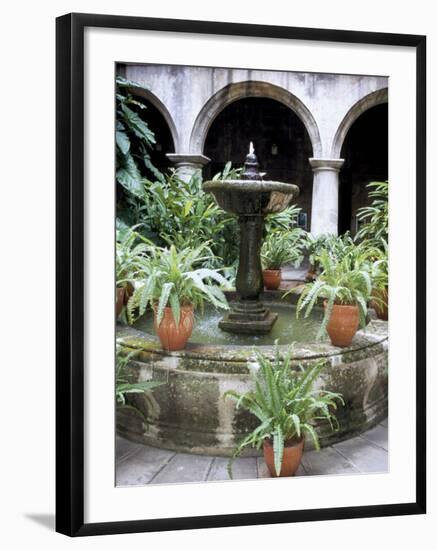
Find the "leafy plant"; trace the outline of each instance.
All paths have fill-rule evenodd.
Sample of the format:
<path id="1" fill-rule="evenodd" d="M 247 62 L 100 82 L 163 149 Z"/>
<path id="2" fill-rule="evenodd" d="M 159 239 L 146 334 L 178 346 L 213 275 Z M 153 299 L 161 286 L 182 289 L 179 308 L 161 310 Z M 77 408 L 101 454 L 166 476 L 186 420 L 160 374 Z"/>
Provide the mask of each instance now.
<path id="1" fill-rule="evenodd" d="M 117 231 L 116 248 L 116 285 L 119 287 L 125 287 L 128 283 L 132 283 L 138 276 L 142 269 L 144 259 L 152 243 L 143 238 L 140 234 L 136 232 L 136 227 L 133 227 Z"/>
<path id="2" fill-rule="evenodd" d="M 383 248 L 378 250 L 378 252 L 373 252 L 373 256 L 374 260 L 371 268 L 372 284 L 374 289 L 382 290 L 386 290 L 388 286 L 388 245 L 386 241 L 382 241 Z"/>
<path id="3" fill-rule="evenodd" d="M 389 195 L 388 181 L 383 182 L 372 182 L 367 185 L 369 192 L 369 197 L 373 199 L 370 206 L 358 209 L 357 217 L 363 224 L 356 235 L 356 240 L 367 240 L 368 244 L 380 248 L 384 248 L 384 242 L 388 243 L 388 193 Z"/>
<path id="4" fill-rule="evenodd" d="M 265 230 L 267 234 L 271 233 L 272 231 L 279 230 L 289 231 L 297 225 L 297 221 L 298 215 L 301 210 L 301 208 L 295 205 L 291 205 L 285 209 L 281 212 L 271 214 L 266 217 L 265 226 Z"/>
<path id="5" fill-rule="evenodd" d="M 141 271 L 142 279 L 142 284 L 138 284 L 127 305 L 127 320 L 131 323 L 139 316 L 143 315 L 149 305 L 157 305 L 157 324 L 161 323 L 166 305 L 171 307 L 176 323 L 179 323 L 181 306 L 190 304 L 203 310 L 204 302 L 208 302 L 217 308 L 229 309 L 225 295 L 219 285 L 227 288 L 228 280 L 216 270 L 202 267 L 195 269 L 196 266 L 204 264 L 210 254 L 207 242 L 195 248 L 188 248 L 178 251 L 173 245 L 169 248 L 150 247 L 148 254 L 142 261 Z"/>
<path id="6" fill-rule="evenodd" d="M 293 349 L 291 346 L 282 358 L 276 341 L 274 360 L 271 360 L 258 351 L 254 351 L 256 362 L 252 365 L 251 372 L 254 385 L 254 390 L 242 394 L 230 389 L 224 394 L 236 401 L 236 407 L 247 410 L 259 420 L 258 426 L 239 443 L 228 465 L 229 475 L 232 479 L 232 463 L 246 447 L 254 447 L 260 449 L 265 439 L 273 440 L 273 444 L 276 474 L 279 476 L 282 464 L 284 445 L 292 441 L 298 441 L 308 433 L 313 441 L 316 449 L 320 450 L 319 439 L 314 426 L 315 420 L 326 420 L 332 429 L 338 429 L 338 423 L 332 410 L 337 408 L 337 402 L 344 404 L 341 394 L 313 388 L 316 380 L 326 364 L 322 358 L 307 369 L 300 365 L 296 369 L 291 366 Z"/>
<path id="7" fill-rule="evenodd" d="M 297 305 L 296 313 L 298 318 L 303 311 L 306 319 L 319 299 L 323 299 L 327 301 L 323 318 L 318 335 L 318 339 L 324 335 L 331 315 L 334 304 L 343 305 L 357 305 L 359 310 L 361 327 L 365 326 L 367 311 L 367 304 L 371 296 L 372 286 L 369 263 L 363 262 L 356 262 L 354 256 L 348 255 L 339 260 L 330 255 L 327 250 L 323 250 L 318 257 L 322 271 L 315 281 L 298 288 L 301 292 Z M 284 294 L 284 297 L 291 292 L 296 291 L 295 287 Z"/>
<path id="8" fill-rule="evenodd" d="M 222 257 L 227 255 L 225 250 L 227 245 L 225 237 L 226 226 L 230 224 L 235 225 L 233 221 L 215 202 L 211 195 L 203 191 L 201 176 L 195 173 L 189 181 L 183 181 L 174 170 L 162 181 L 150 182 L 146 185 L 143 200 L 143 205 L 140 209 L 146 231 L 159 245 L 175 245 L 179 250 L 187 246 L 196 247 L 205 242 L 210 241 L 211 252 L 218 260 L 214 260 L 212 255 L 208 257 L 208 261 L 213 263 L 209 267 L 218 266 Z M 223 258 L 224 262 L 230 258 Z"/>
<path id="9" fill-rule="evenodd" d="M 117 345 L 116 352 L 116 368 L 115 391 L 115 397 L 118 407 L 133 410 L 136 414 L 140 415 L 146 424 L 146 419 L 141 411 L 133 405 L 127 402 L 127 396 L 131 394 L 145 394 L 155 388 L 163 384 L 163 382 L 151 380 L 140 382 L 131 382 L 128 370 L 129 370 L 129 364 L 138 352 L 137 351 L 133 351 L 127 354 L 123 354 L 121 347 Z"/>
<path id="10" fill-rule="evenodd" d="M 214 181 L 221 180 L 219 181 L 228 180 L 236 180 L 241 179 L 243 168 L 238 168 L 232 167 L 232 162 L 228 161 L 225 166 L 222 172 L 217 172 L 212 179 Z"/>
<path id="11" fill-rule="evenodd" d="M 149 127 L 146 121 L 138 113 L 146 109 L 145 104 L 133 97 L 129 92 L 129 88 L 145 88 L 137 83 L 127 80 L 120 76 L 116 76 L 116 83 L 117 90 L 116 97 L 116 158 L 117 162 L 116 171 L 116 181 L 130 193 L 137 197 L 141 197 L 143 193 L 143 178 L 146 172 L 151 172 L 157 179 L 162 179 L 162 175 L 151 163 L 149 152 L 156 142 L 154 134 Z"/>
<path id="12" fill-rule="evenodd" d="M 296 268 L 303 261 L 302 246 L 303 246 L 302 237 L 303 232 L 300 228 L 295 228 L 290 231 L 282 231 L 278 230 L 269 232 L 264 240 L 261 250 L 261 256 L 262 264 L 264 269 L 279 270 L 284 264 L 294 264 Z"/>

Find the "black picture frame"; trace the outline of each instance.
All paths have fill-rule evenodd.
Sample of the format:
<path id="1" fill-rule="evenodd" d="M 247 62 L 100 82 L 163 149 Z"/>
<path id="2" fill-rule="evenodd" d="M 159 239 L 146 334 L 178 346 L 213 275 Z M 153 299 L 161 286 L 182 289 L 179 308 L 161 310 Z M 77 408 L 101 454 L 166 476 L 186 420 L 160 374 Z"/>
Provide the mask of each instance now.
<path id="1" fill-rule="evenodd" d="M 426 512 L 426 335 L 426 258 L 425 254 L 426 222 L 425 196 L 426 160 L 426 36 L 244 24 L 73 13 L 58 17 L 56 23 L 56 141 L 57 217 L 56 258 L 57 279 L 56 296 L 56 497 L 56 531 L 71 536 L 77 536 L 250 525 L 417 514 Z M 396 504 L 208 516 L 184 517 L 101 523 L 84 523 L 84 249 L 84 45 L 84 31 L 85 27 L 99 27 L 237 36 L 275 38 L 329 42 L 371 44 L 415 48 L 417 64 L 416 85 L 416 232 L 416 305 L 416 382 L 416 501 Z"/>

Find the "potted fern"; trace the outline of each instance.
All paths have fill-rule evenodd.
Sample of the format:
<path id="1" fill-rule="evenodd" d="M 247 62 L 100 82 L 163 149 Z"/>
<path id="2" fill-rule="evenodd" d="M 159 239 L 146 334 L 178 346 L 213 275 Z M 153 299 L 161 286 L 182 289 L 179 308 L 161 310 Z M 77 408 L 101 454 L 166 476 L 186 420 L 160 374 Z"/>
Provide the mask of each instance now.
<path id="1" fill-rule="evenodd" d="M 127 305 L 127 321 L 131 323 L 144 314 L 149 305 L 154 309 L 154 327 L 163 348 L 172 351 L 184 348 L 192 332 L 194 320 L 194 309 L 199 307 L 202 311 L 205 301 L 219 308 L 228 309 L 227 300 L 220 286 L 227 287 L 229 282 L 216 270 L 203 267 L 195 269 L 195 265 L 201 265 L 207 260 L 208 242 L 196 248 L 186 248 L 178 252 L 173 245 L 170 249 L 157 247 L 150 247 L 147 256 L 143 259 L 141 270 L 143 280 L 136 288 Z"/>
<path id="2" fill-rule="evenodd" d="M 372 282 L 370 274 L 370 263 L 358 257 L 360 249 L 356 246 L 356 254 L 349 253 L 339 260 L 329 254 L 327 250 L 323 250 L 318 258 L 321 269 L 321 273 L 315 281 L 304 285 L 297 304 L 297 317 L 303 312 L 305 319 L 319 300 L 323 300 L 325 310 L 318 337 L 322 337 L 327 332 L 334 346 L 343 347 L 349 346 L 359 326 L 365 327 L 367 312 L 367 304 L 370 299 L 372 290 Z M 293 289 L 284 294 L 285 295 L 297 289 Z"/>
<path id="3" fill-rule="evenodd" d="M 276 351 L 272 360 L 255 350 L 256 362 L 250 367 L 254 385 L 254 390 L 241 394 L 231 389 L 224 395 L 236 401 L 236 407 L 247 410 L 259 420 L 257 427 L 241 441 L 233 454 L 228 466 L 229 475 L 232 479 L 232 464 L 235 459 L 247 447 L 263 448 L 264 459 L 272 477 L 293 476 L 296 472 L 301 461 L 304 447 L 304 439 L 307 434 L 311 437 L 316 449 L 320 449 L 319 440 L 314 424 L 315 420 L 324 420 L 334 429 L 338 429 L 338 423 L 333 412 L 339 403 L 344 404 L 341 394 L 314 388 L 314 384 L 326 364 L 325 360 L 319 360 L 307 369 L 302 366 L 292 367 L 291 363 L 293 350 L 291 346 L 282 357 L 276 342 Z"/>
<path id="4" fill-rule="evenodd" d="M 269 290 L 275 290 L 279 288 L 281 279 L 281 267 L 286 264 L 292 264 L 296 267 L 303 261 L 303 255 L 301 250 L 302 244 L 302 238 L 303 230 L 296 228 L 290 231 L 278 230 L 269 233 L 263 243 L 261 250 L 261 258 L 263 269 L 263 278 L 265 288 Z"/>

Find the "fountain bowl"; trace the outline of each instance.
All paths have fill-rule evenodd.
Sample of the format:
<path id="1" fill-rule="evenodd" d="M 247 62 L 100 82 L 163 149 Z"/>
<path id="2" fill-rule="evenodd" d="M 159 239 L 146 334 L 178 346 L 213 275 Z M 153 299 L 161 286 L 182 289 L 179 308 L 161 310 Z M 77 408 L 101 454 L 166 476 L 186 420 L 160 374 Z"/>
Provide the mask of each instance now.
<path id="1" fill-rule="evenodd" d="M 228 212 L 238 216 L 244 215 L 248 216 L 253 215 L 259 215 L 264 216 L 269 214 L 281 212 L 290 205 L 293 199 L 297 197 L 299 193 L 299 189 L 296 185 L 272 181 L 254 180 L 243 180 L 218 180 L 208 181 L 203 184 L 203 189 L 213 194 L 219 206 Z"/>

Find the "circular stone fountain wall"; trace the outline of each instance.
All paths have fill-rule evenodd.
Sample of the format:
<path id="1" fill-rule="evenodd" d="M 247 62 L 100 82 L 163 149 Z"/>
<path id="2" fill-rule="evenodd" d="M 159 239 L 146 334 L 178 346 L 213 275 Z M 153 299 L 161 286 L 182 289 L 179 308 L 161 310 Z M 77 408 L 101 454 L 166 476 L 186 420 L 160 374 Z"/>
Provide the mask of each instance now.
<path id="1" fill-rule="evenodd" d="M 224 398 L 224 393 L 231 389 L 243 392 L 253 388 L 248 364 L 253 357 L 252 346 L 189 344 L 186 350 L 175 352 L 163 352 L 156 337 L 130 327 L 117 327 L 117 340 L 126 351 L 137 350 L 137 354 L 130 367 L 133 380 L 141 381 L 155 379 L 165 382 L 151 393 L 132 396 L 131 401 L 146 417 L 147 426 L 140 416 L 131 410 L 120 410 L 117 415 L 117 429 L 119 434 L 131 440 L 158 447 L 192 453 L 229 456 L 243 436 L 257 424 L 246 411 L 236 410 L 233 400 Z M 322 445 L 331 444 L 366 430 L 382 420 L 387 414 L 388 335 L 386 321 L 372 320 L 364 331 L 358 331 L 351 347 L 342 349 L 326 343 L 301 343 L 295 345 L 294 364 L 308 365 L 321 358 L 326 361 L 326 367 L 316 384 L 320 388 L 342 393 L 346 404 L 338 410 L 337 416 L 340 426 L 338 432 L 330 432 L 323 424 L 317 427 Z M 256 345 L 258 351 L 273 355 L 273 345 Z M 285 351 L 288 346 L 279 346 Z"/>

